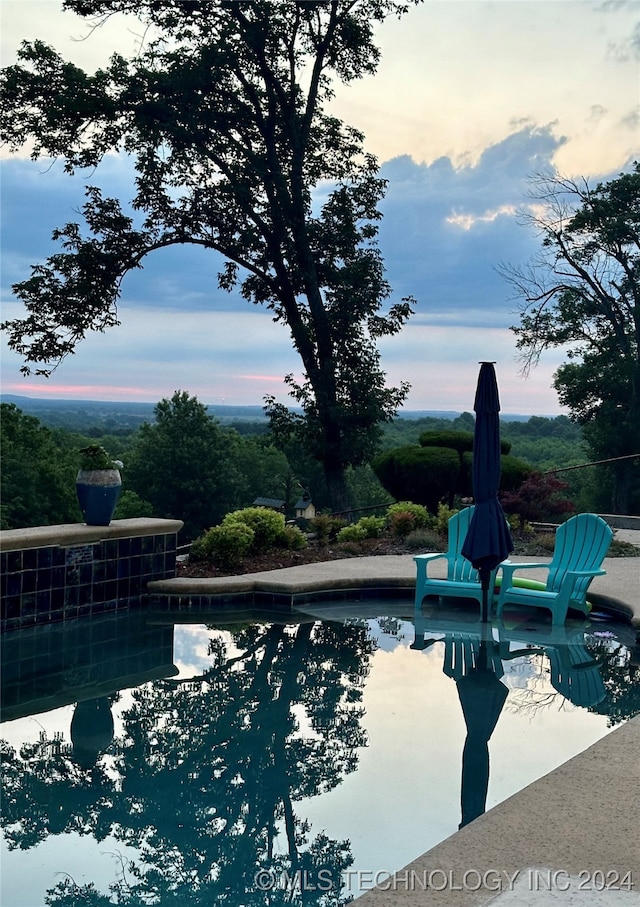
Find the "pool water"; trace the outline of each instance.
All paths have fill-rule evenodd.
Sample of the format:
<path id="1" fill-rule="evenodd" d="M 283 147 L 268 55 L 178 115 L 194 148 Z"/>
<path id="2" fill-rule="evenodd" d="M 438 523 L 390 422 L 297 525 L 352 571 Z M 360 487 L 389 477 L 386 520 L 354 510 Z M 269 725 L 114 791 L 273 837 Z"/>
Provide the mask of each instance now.
<path id="1" fill-rule="evenodd" d="M 73 627 L 15 634 L 3 642 L 3 802 L 2 907 L 90 904 L 252 905 L 291 904 L 340 905 L 400 868 L 474 818 L 591 745 L 640 709 L 640 688 L 633 634 L 628 627 L 591 623 L 553 630 L 516 620 L 511 627 L 480 626 L 466 614 L 428 616 L 414 624 L 407 603 L 316 606 L 271 623 L 230 616 L 214 625 L 173 623 L 133 616 Z"/>

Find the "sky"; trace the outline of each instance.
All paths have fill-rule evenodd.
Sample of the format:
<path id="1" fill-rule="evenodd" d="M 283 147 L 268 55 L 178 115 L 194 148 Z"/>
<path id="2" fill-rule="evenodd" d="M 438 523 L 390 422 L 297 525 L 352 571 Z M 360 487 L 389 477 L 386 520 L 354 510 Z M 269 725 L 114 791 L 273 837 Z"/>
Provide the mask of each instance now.
<path id="1" fill-rule="evenodd" d="M 512 326 L 517 323 L 518 302 L 498 269 L 503 263 L 526 264 L 540 243 L 517 215 L 527 204 L 532 173 L 554 167 L 565 176 L 584 176 L 594 183 L 615 177 L 640 156 L 640 3 L 626 0 L 428 0 L 398 21 L 390 19 L 377 29 L 382 58 L 377 74 L 350 86 L 337 86 L 331 111 L 364 132 L 366 149 L 377 156 L 388 184 L 379 239 L 394 299 L 410 294 L 417 299 L 416 312 L 400 334 L 380 342 L 382 365 L 392 386 L 408 380 L 412 387 L 404 409 L 471 411 L 480 360 L 495 360 L 503 412 L 550 415 L 562 412 L 552 385 L 553 372 L 566 359 L 562 351 L 547 352 L 528 378 L 522 378 Z M 81 399 L 158 401 L 180 388 L 211 404 L 260 404 L 267 393 L 287 403 L 284 375 L 301 371 L 285 326 L 273 324 L 268 313 L 217 287 L 218 256 L 188 247 L 156 253 L 145 260 L 144 269 L 126 278 L 118 308 L 121 326 L 88 337 L 49 379 L 20 376 L 21 359 L 2 343 L 2 393 Z M 11 284 L 29 277 L 30 267 L 54 252 L 51 230 L 75 219 L 83 198 L 83 179 L 64 175 L 62 161 L 29 162 L 27 152 L 12 156 L 0 151 L 2 222 L 1 318 L 21 317 L 22 309 L 11 293 Z M 0 0 L 2 65 L 12 64 L 21 39 L 41 38 L 78 65 L 92 71 L 115 51 L 134 53 L 141 29 L 135 20 L 114 21 L 88 35 L 86 23 L 62 9 L 58 0 Z M 126 201 L 132 196 L 131 170 L 125 161 L 111 156 L 91 179 Z"/>

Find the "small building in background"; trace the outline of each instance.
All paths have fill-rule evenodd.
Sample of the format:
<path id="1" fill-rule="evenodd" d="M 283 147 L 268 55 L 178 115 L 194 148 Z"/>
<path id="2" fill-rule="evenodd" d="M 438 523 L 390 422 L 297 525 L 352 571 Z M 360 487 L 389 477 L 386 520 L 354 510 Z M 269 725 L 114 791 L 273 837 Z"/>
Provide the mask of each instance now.
<path id="1" fill-rule="evenodd" d="M 258 507 L 262 507 L 284 513 L 285 511 L 285 501 L 281 499 L 262 497 L 258 497 L 253 501 L 253 506 Z"/>
<path id="2" fill-rule="evenodd" d="M 295 515 L 296 519 L 312 520 L 316 515 L 316 508 L 310 498 L 302 497 L 295 503 Z"/>

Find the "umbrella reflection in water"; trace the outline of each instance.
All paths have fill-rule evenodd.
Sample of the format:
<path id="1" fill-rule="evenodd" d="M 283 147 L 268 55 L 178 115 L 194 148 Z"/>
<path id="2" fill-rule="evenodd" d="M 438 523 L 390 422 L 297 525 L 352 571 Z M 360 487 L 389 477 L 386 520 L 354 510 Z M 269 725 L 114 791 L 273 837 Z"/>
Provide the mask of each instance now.
<path id="1" fill-rule="evenodd" d="M 494 644 L 483 639 L 479 644 L 476 661 L 456 683 L 467 729 L 467 734 L 463 751 L 462 768 L 461 803 L 462 815 L 460 829 L 485 812 L 489 777 L 489 754 L 488 743 L 502 711 L 508 692 L 507 687 L 501 682 L 489 660 L 488 648 Z"/>

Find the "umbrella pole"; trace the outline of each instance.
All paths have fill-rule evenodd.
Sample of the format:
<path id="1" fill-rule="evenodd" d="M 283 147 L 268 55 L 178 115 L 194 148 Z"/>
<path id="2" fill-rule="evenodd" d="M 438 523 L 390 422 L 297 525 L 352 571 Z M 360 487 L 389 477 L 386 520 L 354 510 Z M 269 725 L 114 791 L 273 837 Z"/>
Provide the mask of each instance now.
<path id="1" fill-rule="evenodd" d="M 485 623 L 488 622 L 488 613 L 489 609 L 488 602 L 488 595 L 490 575 L 486 575 L 484 569 L 481 574 L 482 595 L 481 618 L 481 622 Z"/>

